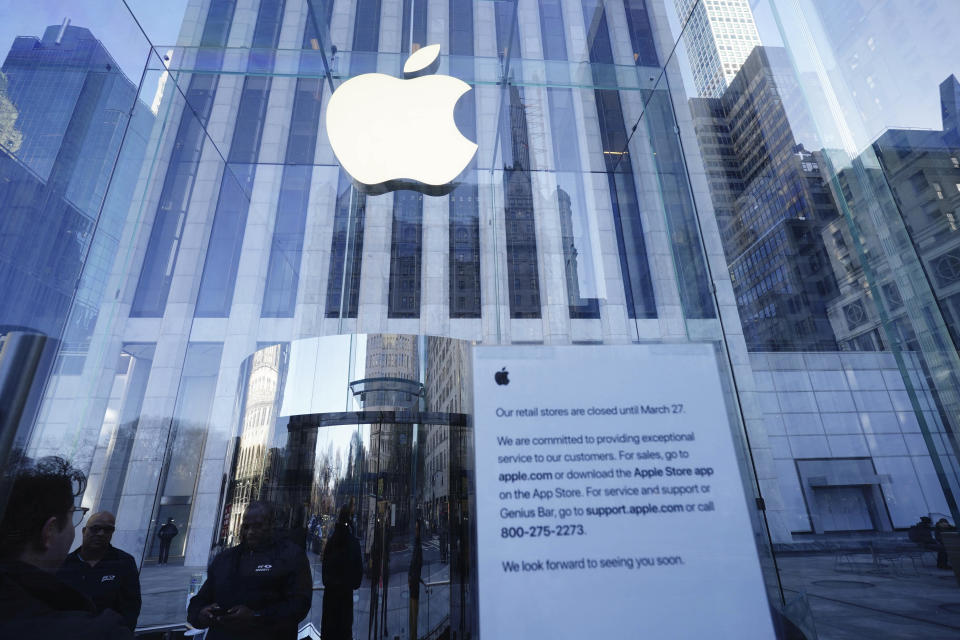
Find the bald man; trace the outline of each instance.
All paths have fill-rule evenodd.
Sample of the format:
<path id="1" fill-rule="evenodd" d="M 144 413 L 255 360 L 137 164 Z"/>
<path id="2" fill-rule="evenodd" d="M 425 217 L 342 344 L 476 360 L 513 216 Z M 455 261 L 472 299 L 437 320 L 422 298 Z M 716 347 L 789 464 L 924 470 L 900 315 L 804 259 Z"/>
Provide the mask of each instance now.
<path id="1" fill-rule="evenodd" d="M 60 579 L 91 599 L 95 605 L 98 613 L 110 608 L 122 616 L 125 624 L 132 632 L 135 628 L 141 607 L 141 598 L 138 569 L 135 561 L 131 555 L 112 546 L 111 540 L 115 527 L 115 517 L 111 512 L 102 511 L 92 515 L 82 530 L 82 545 L 68 555 L 57 575 Z"/>

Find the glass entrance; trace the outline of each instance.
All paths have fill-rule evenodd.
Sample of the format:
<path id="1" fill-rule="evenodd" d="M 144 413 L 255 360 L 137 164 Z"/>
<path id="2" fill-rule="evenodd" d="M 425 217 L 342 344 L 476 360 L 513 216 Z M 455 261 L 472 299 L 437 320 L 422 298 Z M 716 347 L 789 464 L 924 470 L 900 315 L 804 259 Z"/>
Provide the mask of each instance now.
<path id="1" fill-rule="evenodd" d="M 232 465 L 223 500 L 219 534 L 213 552 L 238 543 L 243 514 L 252 500 L 267 501 L 274 511 L 277 536 L 286 536 L 305 549 L 314 572 L 313 610 L 305 622 L 321 630 L 324 593 L 323 566 L 328 543 L 341 510 L 348 509 L 351 529 L 362 544 L 363 581 L 353 598 L 353 635 L 358 638 L 416 638 L 465 637 L 468 633 L 472 549 L 465 534 L 472 522 L 469 485 L 469 404 L 464 386 L 466 357 L 451 358 L 451 351 L 465 357 L 466 345 L 455 340 L 379 334 L 375 336 L 344 336 L 266 347 L 247 360 L 241 379 L 244 394 Z M 338 411 L 302 411 L 317 409 L 346 408 Z"/>

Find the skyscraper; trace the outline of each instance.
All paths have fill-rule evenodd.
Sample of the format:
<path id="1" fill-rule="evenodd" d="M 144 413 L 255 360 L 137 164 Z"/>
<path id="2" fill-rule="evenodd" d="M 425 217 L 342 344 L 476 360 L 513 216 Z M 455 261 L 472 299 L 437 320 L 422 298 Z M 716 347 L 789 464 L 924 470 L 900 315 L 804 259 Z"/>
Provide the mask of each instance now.
<path id="1" fill-rule="evenodd" d="M 8 129 L 3 146 L 5 208 L 0 225 L 0 235 L 6 248 L 0 251 L 0 285 L 7 296 L 0 322 L 28 327 L 60 339 L 61 325 L 75 292 L 80 309 L 74 309 L 73 341 L 89 340 L 109 267 L 109 258 L 115 252 L 153 117 L 137 99 L 137 88 L 125 77 L 107 51 L 88 29 L 66 23 L 46 28 L 42 38 L 17 37 L 3 62 L 1 88 Z M 114 167 L 123 142 L 124 162 Z"/>
<path id="2" fill-rule="evenodd" d="M 681 22 L 687 21 L 683 39 L 686 46 L 696 90 L 699 96 L 719 98 L 731 82 L 754 47 L 761 44 L 748 0 L 674 0 L 677 12 Z"/>
<path id="3" fill-rule="evenodd" d="M 809 129 L 809 116 L 801 110 L 789 115 L 786 105 L 797 104 L 797 84 L 793 81 L 783 48 L 757 47 L 720 98 L 697 98 L 690 100 L 695 127 L 707 169 L 710 189 L 718 212 L 718 221 L 748 347 L 755 351 L 803 350 L 836 350 L 836 343 L 826 311 L 827 303 L 837 294 L 820 233 L 824 225 L 838 216 L 820 167 L 817 153 L 807 150 L 801 140 L 816 139 Z"/>
<path id="4" fill-rule="evenodd" d="M 81 373 L 97 322 L 111 264 L 118 248 L 143 155 L 155 118 L 137 98 L 137 87 L 125 77 L 108 52 L 89 30 L 66 23 L 48 27 L 42 37 L 16 37 L 0 69 L 0 288 L 4 298 L 0 310 L 0 335 L 9 367 L 22 346 L 38 357 L 31 366 L 18 365 L 8 370 L 11 380 L 0 374 L 0 389 L 11 382 L 22 391 L 33 375 L 32 393 L 38 393 L 54 366 L 64 381 Z M 38 406 L 24 397 L 13 403 L 23 409 L 6 413 L 6 429 L 14 430 L 18 420 L 23 437 Z"/>

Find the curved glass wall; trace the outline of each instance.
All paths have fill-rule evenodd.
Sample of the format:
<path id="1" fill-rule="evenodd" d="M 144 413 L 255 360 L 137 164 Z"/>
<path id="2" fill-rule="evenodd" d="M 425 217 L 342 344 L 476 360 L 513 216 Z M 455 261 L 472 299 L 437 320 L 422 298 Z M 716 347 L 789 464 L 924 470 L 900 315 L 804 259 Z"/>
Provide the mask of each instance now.
<path id="1" fill-rule="evenodd" d="M 470 387 L 461 376 L 430 389 L 424 366 L 430 344 L 597 344 L 708 342 L 717 354 L 744 484 L 755 503 L 753 526 L 771 602 L 809 636 L 950 634 L 960 627 L 935 541 L 917 545 L 906 533 L 922 516 L 957 524 L 960 283 L 956 217 L 960 215 L 960 86 L 950 30 L 960 16 L 950 0 L 828 2 L 809 0 L 185 0 L 169 4 L 126 0 L 91 9 L 64 6 L 70 25 L 23 7 L 0 27 L 0 131 L 0 334 L 0 457 L 64 455 L 90 475 L 82 505 L 118 514 L 114 543 L 139 558 L 143 585 L 157 584 L 158 525 L 171 517 L 182 525 L 170 553 L 181 588 L 149 600 L 140 625 L 182 623 L 184 593 L 215 547 L 235 542 L 237 521 L 252 495 L 270 495 L 290 528 L 305 528 L 311 545 L 339 502 L 354 494 L 359 529 L 375 531 L 386 520 L 408 541 L 412 513 L 428 522 L 442 549 L 440 520 L 461 510 L 438 486 L 472 464 L 465 432 L 450 424 L 455 453 L 433 466 L 422 450 L 446 423 L 366 422 L 367 404 L 429 413 L 430 398 Z M 400 78 L 406 57 L 429 43 L 441 45 L 438 73 L 459 77 L 472 88 L 454 105 L 456 125 L 479 149 L 447 195 L 405 190 L 375 194 L 358 187 L 337 160 L 326 131 L 329 96 L 351 78 L 374 71 Z M 358 345 L 374 336 L 404 336 L 416 344 L 420 370 L 402 375 L 364 375 Z M 419 628 L 422 637 L 436 620 L 467 621 L 470 605 L 448 584 Z M 348 363 L 335 392 L 316 382 L 325 361 Z M 390 478 L 361 467 L 381 458 L 400 465 Z M 304 389 L 296 407 L 277 400 L 278 387 Z M 317 416 L 348 412 L 356 420 L 328 425 Z M 314 456 L 288 457 L 295 440 Z"/>
<path id="2" fill-rule="evenodd" d="M 241 368 L 238 422 L 230 445 L 216 537 L 218 547 L 236 545 L 246 506 L 253 500 L 266 500 L 274 507 L 278 529 L 305 548 L 318 577 L 323 551 L 340 510 L 349 506 L 364 559 L 364 579 L 354 606 L 353 629 L 377 635 L 409 635 L 410 592 L 407 581 L 412 569 L 423 586 L 418 605 L 418 637 L 440 633 L 445 629 L 466 630 L 475 622 L 453 603 L 468 597 L 473 550 L 463 532 L 470 525 L 473 495 L 469 488 L 470 409 L 469 342 L 454 339 L 390 334 L 369 334 L 305 339 L 264 347 L 245 360 Z M 324 588 L 317 577 L 310 621 L 319 629 Z M 417 545 L 420 563 L 413 561 Z"/>

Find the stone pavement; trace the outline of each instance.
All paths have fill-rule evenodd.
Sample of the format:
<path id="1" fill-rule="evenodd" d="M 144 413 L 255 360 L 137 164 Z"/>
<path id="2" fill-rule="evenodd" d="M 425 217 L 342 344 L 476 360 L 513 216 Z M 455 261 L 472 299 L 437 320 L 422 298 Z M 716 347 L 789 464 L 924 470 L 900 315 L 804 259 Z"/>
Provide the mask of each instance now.
<path id="1" fill-rule="evenodd" d="M 783 585 L 788 599 L 805 595 L 820 640 L 849 640 L 867 638 L 874 640 L 949 639 L 960 638 L 960 586 L 952 572 L 935 569 L 935 556 L 930 553 L 925 554 L 922 561 L 903 558 L 884 563 L 878 567 L 868 552 L 840 556 L 832 553 L 781 555 L 777 560 Z"/>
<path id="2" fill-rule="evenodd" d="M 849 640 L 867 638 L 874 640 L 931 640 L 960 638 L 960 586 L 951 571 L 936 570 L 932 553 L 923 557 L 924 565 L 906 558 L 877 567 L 868 553 L 844 555 L 838 565 L 835 552 L 782 554 L 777 558 L 782 580 L 788 599 L 806 598 L 820 640 Z M 175 623 L 185 620 L 186 596 L 192 574 L 203 572 L 203 567 L 145 566 L 141 574 L 144 605 L 140 620 L 141 626 Z M 391 562 L 392 574 L 388 599 L 388 621 L 389 637 L 407 638 L 407 575 L 400 567 L 402 558 L 397 563 Z M 418 635 L 422 638 L 449 615 L 449 586 L 443 585 L 431 589 L 421 588 Z M 366 578 L 355 599 L 355 638 L 367 638 L 370 589 Z M 423 579 L 428 582 L 449 581 L 449 565 L 437 562 L 424 564 Z M 308 618 L 319 628 L 322 590 L 314 592 L 313 608 Z M 315 578 L 315 586 L 319 588 L 319 559 L 311 554 Z"/>

